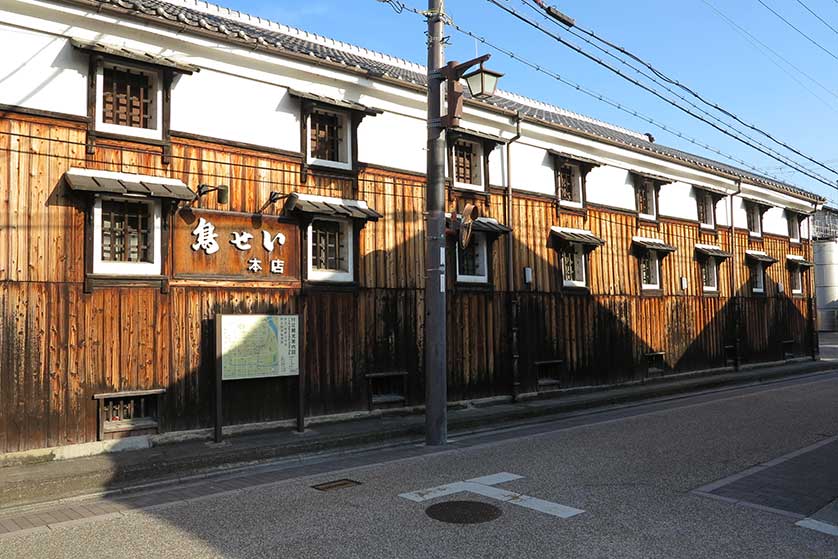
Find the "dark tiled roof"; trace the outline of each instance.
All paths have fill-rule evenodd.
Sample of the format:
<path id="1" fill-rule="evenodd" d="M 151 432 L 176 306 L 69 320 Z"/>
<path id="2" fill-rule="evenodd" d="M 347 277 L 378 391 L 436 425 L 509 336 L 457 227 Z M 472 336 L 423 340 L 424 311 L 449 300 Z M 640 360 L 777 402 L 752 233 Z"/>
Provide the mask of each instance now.
<path id="1" fill-rule="evenodd" d="M 426 85 L 426 76 L 421 70 L 408 68 L 409 63 L 386 57 L 357 47 L 337 48 L 326 45 L 311 35 L 307 39 L 305 33 L 282 32 L 280 26 L 261 20 L 266 26 L 251 25 L 237 20 L 173 4 L 160 0 L 70 0 L 83 5 L 114 9 L 123 12 L 152 17 L 179 28 L 186 26 L 216 34 L 228 40 L 240 41 L 297 55 L 304 55 L 363 71 L 372 77 L 386 77 L 421 86 Z M 502 96 L 494 96 L 482 102 L 504 110 L 520 112 L 522 116 L 600 138 L 641 151 L 652 153 L 723 174 L 736 176 L 750 182 L 811 200 L 823 201 L 822 197 L 788 184 L 703 157 L 648 141 L 638 134 L 584 117 L 553 110 Z"/>
<path id="2" fill-rule="evenodd" d="M 718 247 L 706 245 L 696 245 L 695 250 L 697 254 L 705 256 L 710 256 L 725 259 L 732 257 L 731 253 L 725 251 Z"/>
<path id="3" fill-rule="evenodd" d="M 551 234 L 559 240 L 570 243 L 578 243 L 591 246 L 602 246 L 605 241 L 599 238 L 589 231 L 575 230 L 557 227 L 551 227 Z"/>

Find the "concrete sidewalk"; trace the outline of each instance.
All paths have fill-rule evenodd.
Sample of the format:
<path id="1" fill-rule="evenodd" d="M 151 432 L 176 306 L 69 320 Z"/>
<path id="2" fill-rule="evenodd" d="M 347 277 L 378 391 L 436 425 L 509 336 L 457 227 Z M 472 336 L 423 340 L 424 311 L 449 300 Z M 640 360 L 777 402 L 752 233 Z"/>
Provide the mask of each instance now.
<path id="1" fill-rule="evenodd" d="M 424 415 L 386 415 L 378 417 L 316 425 L 302 434 L 286 429 L 229 437 L 221 445 L 198 441 L 157 446 L 149 449 L 108 454 L 76 459 L 6 467 L 0 468 L 0 510 L 102 492 L 125 492 L 142 484 L 180 481 L 187 477 L 203 476 L 256 462 L 298 455 L 331 452 L 358 447 L 421 440 L 424 428 Z M 657 379 L 649 382 L 597 390 L 571 390 L 552 393 L 552 397 L 515 403 L 499 403 L 478 407 L 472 406 L 453 409 L 449 412 L 449 430 L 453 433 L 503 426 L 514 422 L 545 421 L 571 411 L 651 399 L 729 385 L 755 383 L 820 372 L 838 368 L 838 364 L 825 361 L 802 361 L 793 363 L 718 374 L 695 374 Z"/>

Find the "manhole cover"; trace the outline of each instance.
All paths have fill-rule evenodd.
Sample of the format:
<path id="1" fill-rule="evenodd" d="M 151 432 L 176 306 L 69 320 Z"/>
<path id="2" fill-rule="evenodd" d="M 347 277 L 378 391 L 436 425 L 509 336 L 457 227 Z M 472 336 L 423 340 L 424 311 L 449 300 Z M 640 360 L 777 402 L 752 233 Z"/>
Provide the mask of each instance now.
<path id="1" fill-rule="evenodd" d="M 432 505 L 426 509 L 426 514 L 430 517 L 436 520 L 448 523 L 459 524 L 472 524 L 492 521 L 501 516 L 502 512 L 498 507 L 485 503 L 477 501 L 449 501 Z"/>
<path id="2" fill-rule="evenodd" d="M 331 491 L 361 485 L 361 483 L 357 481 L 349 479 L 340 479 L 311 486 L 311 487 L 320 491 Z"/>

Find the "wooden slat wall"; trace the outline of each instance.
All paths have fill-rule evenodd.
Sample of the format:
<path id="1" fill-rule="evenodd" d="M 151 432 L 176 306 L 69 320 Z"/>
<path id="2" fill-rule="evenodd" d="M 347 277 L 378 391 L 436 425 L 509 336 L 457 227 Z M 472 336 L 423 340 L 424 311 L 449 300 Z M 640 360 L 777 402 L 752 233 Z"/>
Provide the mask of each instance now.
<path id="1" fill-rule="evenodd" d="M 309 416 L 366 408 L 366 372 L 408 370 L 410 404 L 423 401 L 424 178 L 371 167 L 362 169 L 357 179 L 309 173 L 301 185 L 300 162 L 292 157 L 188 140 L 174 142 L 171 164 L 163 166 L 158 149 L 99 139 L 94 156 L 85 154 L 83 128 L 36 117 L 0 117 L 0 453 L 96 440 L 95 392 L 165 387 L 163 429 L 176 430 L 210 426 L 214 356 L 213 319 L 217 313 L 299 313 L 303 318 L 303 360 Z M 449 267 L 449 393 L 452 400 L 509 394 L 512 389 L 509 309 L 514 295 L 520 305 L 520 368 L 524 391 L 536 389 L 535 360 L 564 359 L 560 380 L 564 386 L 602 385 L 646 376 L 644 353 L 663 350 L 671 370 L 689 370 L 722 366 L 737 308 L 746 325 L 742 335 L 743 357 L 749 361 L 776 359 L 781 340 L 794 339 L 797 353 L 808 352 L 808 300 L 780 296 L 775 284 L 789 282 L 784 257 L 790 252 L 812 259 L 809 243 L 791 247 L 779 237 L 752 243 L 742 230 L 735 237 L 738 307 L 730 296 L 731 261 L 720 265 L 720 294 L 704 297 L 693 247 L 698 241 L 730 248 L 730 232 L 701 233 L 695 223 L 665 220 L 654 226 L 639 226 L 634 215 L 589 206 L 584 215 L 557 210 L 551 199 L 517 194 L 513 201 L 513 292 L 506 283 L 507 239 L 501 235 L 491 246 L 492 285 L 487 288 L 457 286 Z M 151 288 L 98 288 L 86 295 L 83 290 L 85 208 L 79 198 L 66 190 L 61 179 L 70 165 L 180 178 L 194 189 L 201 183 L 230 185 L 230 204 L 221 207 L 213 193 L 200 200 L 200 207 L 250 212 L 258 210 L 271 191 L 297 191 L 365 200 L 385 217 L 367 224 L 360 234 L 357 290 L 291 289 L 241 283 L 204 284 L 175 280 L 167 294 Z M 228 424 L 294 417 L 296 402 L 292 380 L 266 379 L 225 384 L 224 416 Z M 547 245 L 549 228 L 554 225 L 589 229 L 607 243 L 590 254 L 590 294 L 570 294 L 562 290 L 556 251 Z M 639 291 L 637 261 L 631 253 L 632 235 L 658 236 L 679 248 L 663 262 L 664 296 L 644 297 Z M 743 256 L 747 248 L 761 248 L 781 261 L 770 268 L 767 297 L 746 297 L 747 272 Z M 499 191 L 477 201 L 482 213 L 506 223 L 506 197 Z M 523 267 L 533 268 L 533 285 L 523 284 Z M 680 276 L 688 278 L 687 290 L 680 289 Z M 813 292 L 808 276 L 806 296 Z"/>

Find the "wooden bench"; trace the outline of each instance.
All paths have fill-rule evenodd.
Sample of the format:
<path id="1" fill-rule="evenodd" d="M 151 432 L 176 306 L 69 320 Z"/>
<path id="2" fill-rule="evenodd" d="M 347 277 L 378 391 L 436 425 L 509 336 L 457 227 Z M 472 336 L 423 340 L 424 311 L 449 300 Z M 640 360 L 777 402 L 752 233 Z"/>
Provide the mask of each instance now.
<path id="1" fill-rule="evenodd" d="M 98 440 L 102 441 L 109 435 L 113 438 L 150 431 L 159 432 L 159 412 L 161 408 L 160 402 L 161 396 L 165 393 L 165 389 L 126 391 L 94 394 L 93 399 L 97 401 L 98 413 Z"/>
<path id="2" fill-rule="evenodd" d="M 408 377 L 408 371 L 400 370 L 387 371 L 368 373 L 365 376 L 367 383 L 368 405 L 370 412 L 377 406 L 387 406 L 395 404 L 400 404 L 404 405 L 407 401 Z M 375 390 L 376 385 L 385 382 L 390 385 L 387 389 L 392 389 L 392 379 L 401 379 L 401 394 L 388 391 L 389 392 L 379 393 Z"/>
<path id="3" fill-rule="evenodd" d="M 559 377 L 552 375 L 548 376 L 544 374 L 545 369 L 560 367 L 564 364 L 564 360 L 560 359 L 547 359 L 543 360 L 534 361 L 533 364 L 536 370 L 537 384 L 537 392 L 543 392 L 560 389 L 560 383 Z"/>

